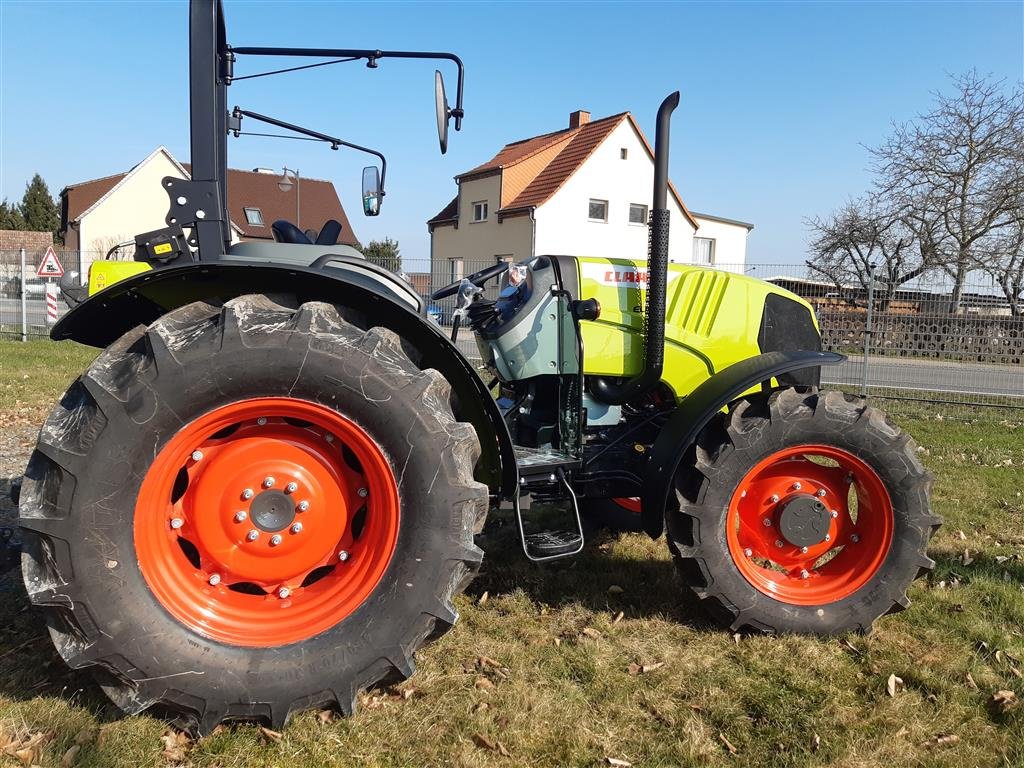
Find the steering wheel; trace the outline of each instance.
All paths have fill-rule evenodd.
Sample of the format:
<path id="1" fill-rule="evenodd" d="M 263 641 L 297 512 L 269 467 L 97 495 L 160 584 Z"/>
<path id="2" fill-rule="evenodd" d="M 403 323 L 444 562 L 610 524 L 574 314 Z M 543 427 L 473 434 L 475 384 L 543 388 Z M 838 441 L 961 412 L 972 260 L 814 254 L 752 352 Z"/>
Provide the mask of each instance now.
<path id="1" fill-rule="evenodd" d="M 469 275 L 463 279 L 470 281 L 474 285 L 482 288 L 484 283 L 492 278 L 500 275 L 509 269 L 509 263 L 504 261 L 490 267 L 476 272 Z M 431 294 L 431 300 L 443 299 L 456 294 L 462 281 L 461 279 L 448 285 Z"/>

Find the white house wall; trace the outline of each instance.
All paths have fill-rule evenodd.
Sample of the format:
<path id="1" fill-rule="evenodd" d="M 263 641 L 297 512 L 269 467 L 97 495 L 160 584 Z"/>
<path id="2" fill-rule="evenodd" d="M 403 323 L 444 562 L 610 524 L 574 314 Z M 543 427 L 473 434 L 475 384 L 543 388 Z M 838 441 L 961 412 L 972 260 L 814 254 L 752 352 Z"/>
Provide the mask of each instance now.
<path id="1" fill-rule="evenodd" d="M 732 271 L 743 272 L 746 261 L 746 249 L 749 230 L 744 226 L 711 220 L 695 215 L 699 228 L 695 237 L 714 239 L 714 262 L 716 266 Z"/>
<path id="2" fill-rule="evenodd" d="M 136 234 L 155 230 L 166 226 L 165 218 L 169 205 L 169 199 L 160 182 L 164 176 L 184 178 L 177 167 L 163 152 L 159 152 L 137 168 L 80 220 L 79 227 L 79 246 L 82 252 L 82 269 L 84 275 L 93 259 L 102 259 L 108 249 L 117 243 L 134 239 Z"/>
<path id="3" fill-rule="evenodd" d="M 628 120 L 624 120 L 594 151 L 590 157 L 551 198 L 536 210 L 536 253 L 628 258 L 646 258 L 648 247 L 648 226 L 629 223 L 629 204 L 651 205 L 654 166 L 645 148 Z M 692 239 L 694 231 L 674 197 L 669 194 L 670 234 L 669 257 L 672 262 L 687 263 L 692 262 Z M 608 200 L 608 222 L 588 221 L 589 199 Z M 627 159 L 621 159 L 621 148 L 627 149 Z"/>

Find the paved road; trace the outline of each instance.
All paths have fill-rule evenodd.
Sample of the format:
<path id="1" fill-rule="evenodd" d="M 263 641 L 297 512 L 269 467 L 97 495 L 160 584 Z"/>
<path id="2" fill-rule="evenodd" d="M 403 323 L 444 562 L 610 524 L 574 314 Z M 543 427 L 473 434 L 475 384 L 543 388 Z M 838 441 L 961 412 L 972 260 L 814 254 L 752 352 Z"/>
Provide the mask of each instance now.
<path id="1" fill-rule="evenodd" d="M 876 388 L 897 388 L 924 391 L 1017 398 L 1024 398 L 1024 366 L 1001 365 L 917 359 L 874 357 L 869 359 L 869 385 Z M 860 386 L 863 376 L 863 356 L 850 356 L 844 364 L 823 368 L 823 382 Z"/>
<path id="2" fill-rule="evenodd" d="M 21 298 L 1 298 L 0 303 L 0 325 L 7 331 L 18 331 L 21 326 Z M 27 300 L 28 325 L 33 326 L 46 326 L 46 310 L 44 297 L 34 297 L 30 296 Z M 58 316 L 62 316 L 67 310 L 65 303 L 58 298 Z"/>

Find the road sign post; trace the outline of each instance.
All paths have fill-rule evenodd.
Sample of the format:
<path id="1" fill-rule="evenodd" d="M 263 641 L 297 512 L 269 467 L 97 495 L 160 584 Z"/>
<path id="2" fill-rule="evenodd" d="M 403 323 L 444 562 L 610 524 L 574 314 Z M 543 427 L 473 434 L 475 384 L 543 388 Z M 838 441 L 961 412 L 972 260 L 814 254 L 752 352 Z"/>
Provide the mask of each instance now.
<path id="1" fill-rule="evenodd" d="M 26 252 L 23 247 L 20 251 L 20 287 L 21 311 L 22 341 L 27 343 L 27 299 L 26 294 L 27 290 L 26 281 L 27 264 L 26 259 Z"/>
<path id="2" fill-rule="evenodd" d="M 45 289 L 46 309 L 46 322 L 47 326 L 53 325 L 58 320 L 58 292 L 57 285 L 51 281 L 47 281 Z"/>
<path id="3" fill-rule="evenodd" d="M 53 248 L 52 245 L 47 247 L 46 251 L 36 270 L 36 276 L 42 278 L 61 278 L 64 274 L 64 269 Z"/>

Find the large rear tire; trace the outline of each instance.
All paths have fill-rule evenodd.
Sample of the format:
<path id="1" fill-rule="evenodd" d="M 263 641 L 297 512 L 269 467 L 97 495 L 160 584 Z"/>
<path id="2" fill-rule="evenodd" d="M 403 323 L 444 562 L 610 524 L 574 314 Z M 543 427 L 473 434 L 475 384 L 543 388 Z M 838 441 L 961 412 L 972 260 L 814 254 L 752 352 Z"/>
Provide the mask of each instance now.
<path id="1" fill-rule="evenodd" d="M 912 581 L 935 565 L 926 555 L 927 542 L 942 521 L 929 508 L 930 475 L 918 462 L 914 441 L 861 399 L 838 392 L 799 391 L 791 388 L 743 399 L 703 430 L 689 465 L 680 468 L 676 485 L 680 509 L 667 512 L 668 544 L 685 584 L 720 623 L 734 631 L 789 632 L 823 634 L 868 630 L 878 617 L 910 606 L 906 591 Z"/>
<path id="2" fill-rule="evenodd" d="M 416 368 L 395 334 L 364 321 L 347 322 L 331 304 L 291 305 L 253 294 L 223 304 L 192 303 L 120 338 L 72 385 L 44 424 L 26 472 L 19 513 L 24 535 L 23 575 L 30 600 L 42 609 L 57 649 L 72 668 L 91 667 L 112 699 L 129 714 L 155 705 L 194 731 L 207 732 L 223 720 L 254 720 L 279 729 L 299 709 L 327 706 L 352 714 L 359 689 L 403 679 L 413 673 L 413 652 L 451 627 L 458 617 L 451 601 L 477 570 L 483 554 L 472 542 L 487 513 L 488 488 L 472 479 L 480 447 L 474 428 L 453 418 L 449 385 L 436 370 Z"/>

